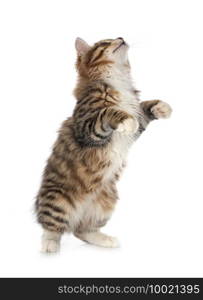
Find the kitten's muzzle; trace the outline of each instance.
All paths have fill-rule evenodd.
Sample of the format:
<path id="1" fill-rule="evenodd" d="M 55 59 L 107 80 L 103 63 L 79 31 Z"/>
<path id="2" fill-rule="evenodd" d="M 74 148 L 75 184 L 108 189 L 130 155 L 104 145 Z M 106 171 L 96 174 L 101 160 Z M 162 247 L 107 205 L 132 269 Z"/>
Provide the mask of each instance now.
<path id="1" fill-rule="evenodd" d="M 120 39 L 118 40 L 122 41 L 123 44 L 126 44 L 125 40 L 121 37 L 118 37 L 117 40 Z"/>
<path id="2" fill-rule="evenodd" d="M 121 37 L 116 38 L 121 40 L 123 41 L 125 40 Z"/>
<path id="3" fill-rule="evenodd" d="M 113 53 L 117 51 L 121 46 L 126 45 L 127 45 L 123 38 L 120 37 L 115 40 L 116 44 L 118 44 L 114 50 L 113 49 Z"/>

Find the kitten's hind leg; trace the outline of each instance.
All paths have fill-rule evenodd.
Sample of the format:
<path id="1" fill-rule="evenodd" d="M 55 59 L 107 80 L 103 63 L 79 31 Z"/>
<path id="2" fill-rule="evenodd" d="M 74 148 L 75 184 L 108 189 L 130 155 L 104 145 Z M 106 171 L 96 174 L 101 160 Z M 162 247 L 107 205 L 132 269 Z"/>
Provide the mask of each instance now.
<path id="1" fill-rule="evenodd" d="M 97 246 L 111 248 L 115 248 L 119 247 L 119 243 L 117 239 L 117 238 L 109 236 L 97 230 L 97 231 L 84 232 L 80 233 L 76 232 L 73 234 L 80 239 L 89 243 Z"/>
<path id="2" fill-rule="evenodd" d="M 41 252 L 44 253 L 55 253 L 59 251 L 60 245 L 61 234 L 53 231 L 44 230 L 42 237 L 42 245 Z"/>

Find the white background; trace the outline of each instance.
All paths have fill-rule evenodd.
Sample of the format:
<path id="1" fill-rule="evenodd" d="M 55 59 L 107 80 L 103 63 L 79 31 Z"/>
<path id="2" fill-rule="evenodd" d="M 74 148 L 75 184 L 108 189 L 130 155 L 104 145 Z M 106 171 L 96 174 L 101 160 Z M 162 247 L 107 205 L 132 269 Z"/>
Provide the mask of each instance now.
<path id="1" fill-rule="evenodd" d="M 104 276 L 142 277 L 153 276 L 203 276 L 202 248 L 203 198 L 202 192 L 203 154 L 202 137 L 203 95 L 202 80 L 203 76 L 202 1 L 190 0 L 148 0 L 103 1 L 87 0 L 56 0 L 10 1 L 0 1 L 0 143 L 0 181 L 1 185 L 0 200 L 0 276 L 35 276 L 95 277 Z M 121 249 L 102 249 L 88 245 L 71 236 L 64 236 L 60 255 L 46 257 L 39 253 L 40 246 L 41 228 L 36 224 L 33 212 L 34 198 L 39 187 L 41 174 L 62 120 L 71 115 L 75 102 L 72 92 L 76 81 L 74 40 L 78 35 L 91 43 L 106 38 L 124 37 L 131 46 L 129 54 L 136 86 L 140 90 L 142 100 L 161 99 L 170 103 L 174 111 L 171 119 L 155 121 L 132 148 L 129 156 L 128 165 L 119 184 L 120 200 L 112 219 L 104 229 L 107 233 L 118 236 L 121 243 Z"/>

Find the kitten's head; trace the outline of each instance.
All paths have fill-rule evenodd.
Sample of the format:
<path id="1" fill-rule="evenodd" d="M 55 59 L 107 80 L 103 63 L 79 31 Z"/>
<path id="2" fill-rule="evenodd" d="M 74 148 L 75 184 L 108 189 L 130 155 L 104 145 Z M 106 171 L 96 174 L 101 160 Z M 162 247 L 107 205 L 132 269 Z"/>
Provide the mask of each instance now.
<path id="1" fill-rule="evenodd" d="M 125 39 L 118 37 L 120 38 L 102 40 L 96 43 L 92 46 L 90 46 L 83 40 L 77 37 L 75 44 L 78 56 L 76 65 L 80 76 L 87 78 L 94 79 L 102 78 L 111 74 L 113 69 L 117 69 L 121 71 L 129 70 L 128 53 L 128 46 L 124 40 Z"/>

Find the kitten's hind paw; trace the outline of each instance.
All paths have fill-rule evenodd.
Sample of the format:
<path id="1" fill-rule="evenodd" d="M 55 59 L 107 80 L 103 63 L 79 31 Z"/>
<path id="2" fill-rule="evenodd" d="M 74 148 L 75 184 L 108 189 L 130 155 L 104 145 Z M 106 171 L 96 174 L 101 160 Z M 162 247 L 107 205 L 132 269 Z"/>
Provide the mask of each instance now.
<path id="1" fill-rule="evenodd" d="M 46 230 L 44 230 L 44 232 L 42 236 L 42 244 L 41 253 L 57 253 L 59 251 L 60 247 L 60 241 L 61 235 L 59 233 Z"/>
<path id="2" fill-rule="evenodd" d="M 59 241 L 51 240 L 43 240 L 42 244 L 41 253 L 55 253 L 59 252 L 60 246 L 60 245 Z"/>
<path id="3" fill-rule="evenodd" d="M 172 112 L 172 107 L 171 109 L 170 105 L 165 102 L 161 101 L 158 102 L 158 103 L 151 108 L 151 112 L 154 116 L 156 119 L 163 118 L 169 118 Z"/>

